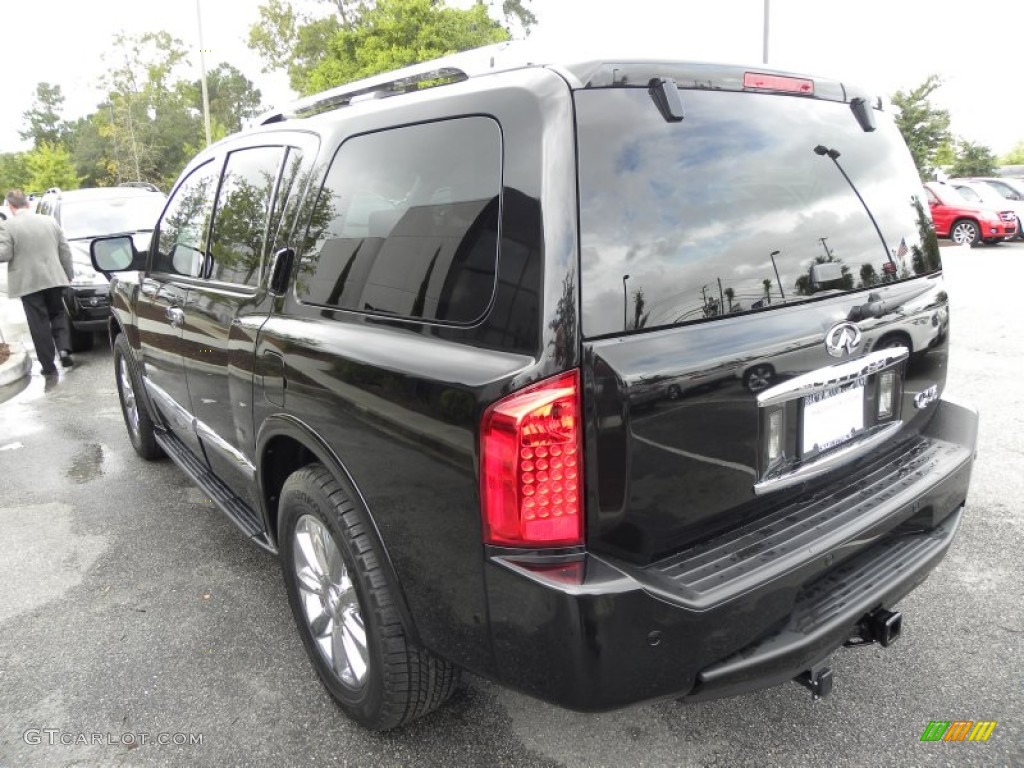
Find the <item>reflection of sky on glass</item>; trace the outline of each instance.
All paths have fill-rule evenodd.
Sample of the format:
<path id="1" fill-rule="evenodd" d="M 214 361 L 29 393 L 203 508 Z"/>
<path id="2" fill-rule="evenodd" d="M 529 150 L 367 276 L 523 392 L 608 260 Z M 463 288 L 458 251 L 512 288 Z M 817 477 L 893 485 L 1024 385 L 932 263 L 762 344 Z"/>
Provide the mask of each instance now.
<path id="1" fill-rule="evenodd" d="M 862 132 L 846 104 L 777 96 L 682 90 L 685 119 L 679 123 L 665 123 L 644 89 L 609 89 L 577 92 L 580 126 L 580 155 L 583 327 L 588 336 L 621 331 L 624 298 L 622 277 L 627 274 L 629 325 L 633 326 L 635 292 L 642 288 L 649 327 L 703 318 L 707 298 L 729 304 L 727 289 L 732 289 L 732 307 L 746 309 L 766 295 L 765 279 L 773 302 L 781 298 L 769 254 L 778 249 L 776 261 L 787 300 L 797 297 L 796 282 L 824 252 L 823 236 L 831 255 L 849 268 L 857 286 L 864 263 L 881 275 L 885 252 L 867 214 L 831 159 L 812 152 L 818 143 L 840 150 L 840 162 L 872 209 L 892 251 L 904 240 L 909 250 L 921 242 L 911 198 L 921 187 L 901 141 L 885 117 L 879 115 L 879 130 L 871 134 Z"/>

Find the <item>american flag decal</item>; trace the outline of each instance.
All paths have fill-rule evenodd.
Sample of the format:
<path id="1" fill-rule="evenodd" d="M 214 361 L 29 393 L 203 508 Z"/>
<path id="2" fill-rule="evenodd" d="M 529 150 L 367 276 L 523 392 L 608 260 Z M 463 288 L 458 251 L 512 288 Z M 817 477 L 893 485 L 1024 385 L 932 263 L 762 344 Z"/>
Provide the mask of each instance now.
<path id="1" fill-rule="evenodd" d="M 901 259 L 907 254 L 908 248 L 906 243 L 905 238 L 902 238 L 899 246 L 896 252 L 896 258 Z"/>

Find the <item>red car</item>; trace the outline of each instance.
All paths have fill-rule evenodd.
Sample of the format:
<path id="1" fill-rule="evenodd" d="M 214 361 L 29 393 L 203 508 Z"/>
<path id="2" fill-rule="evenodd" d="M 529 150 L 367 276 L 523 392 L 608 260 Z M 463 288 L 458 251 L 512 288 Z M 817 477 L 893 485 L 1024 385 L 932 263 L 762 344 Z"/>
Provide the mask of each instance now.
<path id="1" fill-rule="evenodd" d="M 1012 238 L 1016 233 L 1016 215 L 1012 210 L 1000 211 L 968 202 L 952 187 L 940 182 L 926 182 L 925 187 L 936 232 L 939 237 L 946 237 L 961 245 L 973 246 L 981 242 L 989 244 Z"/>

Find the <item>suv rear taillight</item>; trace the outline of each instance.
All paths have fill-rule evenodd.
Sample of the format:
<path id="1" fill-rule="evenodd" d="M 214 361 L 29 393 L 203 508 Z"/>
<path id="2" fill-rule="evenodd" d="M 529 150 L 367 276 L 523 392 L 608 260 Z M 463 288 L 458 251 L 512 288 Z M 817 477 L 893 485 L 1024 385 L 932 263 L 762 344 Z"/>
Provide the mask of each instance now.
<path id="1" fill-rule="evenodd" d="M 485 543 L 506 546 L 561 546 L 583 544 L 581 461 L 582 441 L 579 371 L 573 370 L 514 393 L 490 406 L 484 414 L 481 426 L 481 495 Z"/>

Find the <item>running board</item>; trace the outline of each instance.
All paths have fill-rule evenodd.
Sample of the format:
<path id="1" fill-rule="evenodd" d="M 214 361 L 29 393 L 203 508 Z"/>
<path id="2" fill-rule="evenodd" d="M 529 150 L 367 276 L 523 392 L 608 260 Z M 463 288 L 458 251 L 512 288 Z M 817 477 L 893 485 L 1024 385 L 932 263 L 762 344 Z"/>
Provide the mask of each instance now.
<path id="1" fill-rule="evenodd" d="M 204 491 L 224 514 L 249 538 L 257 545 L 271 552 L 275 551 L 268 540 L 257 515 L 248 504 L 230 490 L 203 462 L 199 460 L 173 432 L 157 430 L 155 436 L 157 442 L 167 454 L 198 487 Z"/>

